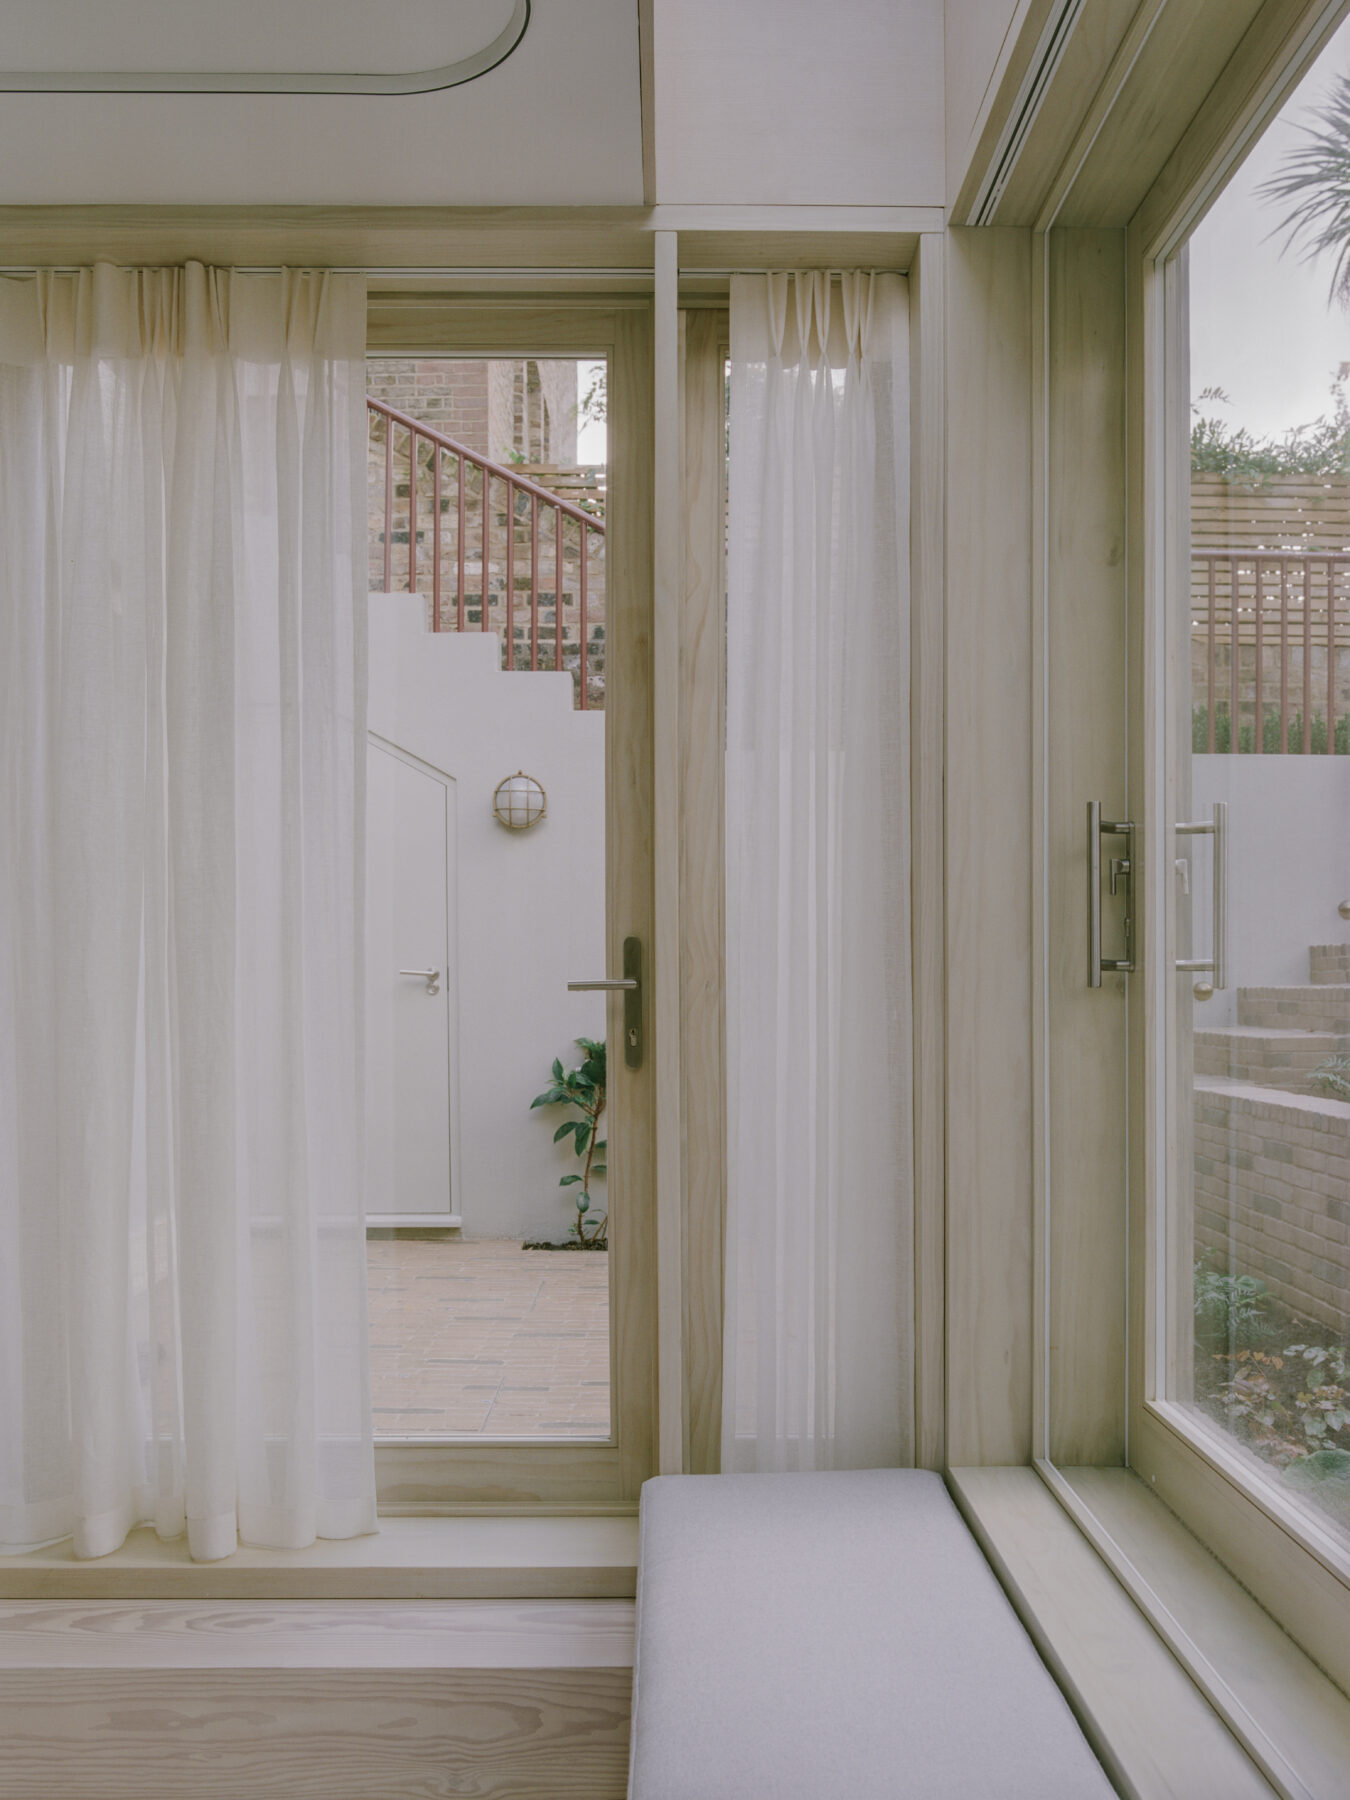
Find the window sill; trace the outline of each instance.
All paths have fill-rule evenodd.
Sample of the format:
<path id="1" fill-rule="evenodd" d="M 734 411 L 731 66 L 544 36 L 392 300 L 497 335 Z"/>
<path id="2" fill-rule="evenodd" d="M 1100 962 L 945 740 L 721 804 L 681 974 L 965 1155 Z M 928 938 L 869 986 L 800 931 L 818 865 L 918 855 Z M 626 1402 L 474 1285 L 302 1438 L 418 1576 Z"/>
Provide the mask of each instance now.
<path id="1" fill-rule="evenodd" d="M 1236 1800 L 1279 1793 L 1304 1799 L 1345 1794 L 1345 1760 L 1350 1744 L 1350 1702 L 1134 1474 L 1122 1469 L 1061 1470 L 1062 1503 L 1034 1468 L 982 1468 L 949 1472 L 958 1503 L 1113 1780 L 1137 1800 Z M 1160 1615 L 1152 1621 L 1123 1585 L 1127 1577 Z M 1107 1544 L 1124 1572 L 1118 1577 L 1104 1559 Z M 1101 1556 L 1085 1532 L 1104 1543 Z"/>
<path id="2" fill-rule="evenodd" d="M 400 1599 L 630 1599 L 636 1590 L 637 1521 L 635 1516 L 534 1516 L 387 1517 L 378 1534 L 349 1540 L 323 1540 L 303 1551 L 285 1552 L 241 1547 L 232 1557 L 215 1563 L 192 1563 L 183 1540 L 163 1544 L 148 1528 L 135 1531 L 119 1551 L 97 1560 L 75 1560 L 68 1541 L 22 1555 L 0 1557 L 0 1600 Z"/>

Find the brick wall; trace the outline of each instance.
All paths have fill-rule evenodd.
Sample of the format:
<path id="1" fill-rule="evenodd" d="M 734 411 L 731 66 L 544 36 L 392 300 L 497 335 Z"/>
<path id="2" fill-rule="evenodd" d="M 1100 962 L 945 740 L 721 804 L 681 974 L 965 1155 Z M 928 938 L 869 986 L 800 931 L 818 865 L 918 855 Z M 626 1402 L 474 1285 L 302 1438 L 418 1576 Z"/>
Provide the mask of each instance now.
<path id="1" fill-rule="evenodd" d="M 1214 1251 L 1222 1269 L 1262 1279 L 1275 1297 L 1302 1316 L 1338 1332 L 1350 1332 L 1350 1104 L 1294 1094 L 1275 1096 L 1257 1089 L 1227 1089 L 1197 1081 L 1195 1099 L 1195 1238 L 1197 1251 Z"/>

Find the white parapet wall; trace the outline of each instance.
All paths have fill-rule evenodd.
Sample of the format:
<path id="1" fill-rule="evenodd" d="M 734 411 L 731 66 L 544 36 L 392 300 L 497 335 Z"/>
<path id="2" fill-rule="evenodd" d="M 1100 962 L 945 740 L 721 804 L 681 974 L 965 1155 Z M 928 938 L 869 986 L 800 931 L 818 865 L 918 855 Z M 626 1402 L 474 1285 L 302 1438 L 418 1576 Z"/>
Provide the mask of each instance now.
<path id="1" fill-rule="evenodd" d="M 1350 757 L 1287 755 L 1199 755 L 1193 757 L 1192 819 L 1208 819 L 1214 801 L 1228 802 L 1229 872 L 1229 988 L 1195 1009 L 1196 1028 L 1237 1024 L 1237 987 L 1293 986 L 1309 982 L 1309 946 L 1350 942 L 1350 925 L 1338 915 L 1339 902 L 1350 899 Z M 1178 840 L 1177 855 L 1189 858 L 1196 956 L 1209 955 L 1212 857 L 1208 838 Z"/>
<path id="2" fill-rule="evenodd" d="M 566 981 L 605 974 L 605 714 L 574 710 L 572 677 L 565 673 L 505 673 L 496 634 L 429 632 L 424 601 L 419 596 L 371 594 L 369 730 L 454 781 L 451 912 L 453 1205 L 467 1237 L 563 1241 L 573 1215 L 570 1191 L 559 1187 L 559 1177 L 579 1165 L 552 1136 L 565 1114 L 559 1107 L 530 1111 L 530 1100 L 547 1085 L 552 1058 L 576 1061 L 576 1036 L 604 1037 L 607 1011 L 601 994 L 569 994 Z M 509 832 L 493 817 L 493 789 L 519 769 L 541 781 L 547 793 L 547 817 L 526 832 Z M 596 1185 L 597 1204 L 604 1205 L 604 1180 Z"/>

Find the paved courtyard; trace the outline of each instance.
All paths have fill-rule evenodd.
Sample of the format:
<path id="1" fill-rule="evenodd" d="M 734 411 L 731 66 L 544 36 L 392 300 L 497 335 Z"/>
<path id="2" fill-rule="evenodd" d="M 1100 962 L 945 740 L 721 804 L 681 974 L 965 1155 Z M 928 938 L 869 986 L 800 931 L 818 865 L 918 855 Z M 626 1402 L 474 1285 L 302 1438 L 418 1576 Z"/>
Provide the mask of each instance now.
<path id="1" fill-rule="evenodd" d="M 368 1252 L 373 1411 L 376 1436 L 605 1437 L 609 1431 L 609 1318 L 607 1253 L 522 1250 L 518 1242 L 371 1237 Z"/>

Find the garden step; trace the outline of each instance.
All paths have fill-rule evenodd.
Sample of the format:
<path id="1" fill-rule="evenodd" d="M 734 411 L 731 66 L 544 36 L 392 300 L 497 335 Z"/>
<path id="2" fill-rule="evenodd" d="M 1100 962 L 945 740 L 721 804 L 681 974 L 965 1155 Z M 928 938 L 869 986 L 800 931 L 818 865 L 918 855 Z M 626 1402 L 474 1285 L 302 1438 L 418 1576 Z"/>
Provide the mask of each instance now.
<path id="1" fill-rule="evenodd" d="M 1238 992 L 1238 1024 L 1245 1027 L 1285 1029 L 1350 1036 L 1350 984 L 1323 983 L 1293 986 L 1239 987 Z"/>
<path id="2" fill-rule="evenodd" d="M 1283 1091 L 1307 1092 L 1310 1071 L 1338 1052 L 1340 1041 L 1335 1033 L 1290 1029 L 1240 1026 L 1196 1029 L 1194 1035 L 1194 1069 L 1197 1077 L 1228 1079 Z"/>
<path id="3" fill-rule="evenodd" d="M 1350 944 L 1310 945 L 1309 954 L 1310 978 L 1312 983 L 1320 985 L 1339 984 L 1350 982 Z"/>

